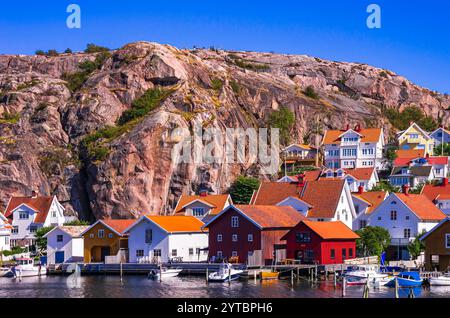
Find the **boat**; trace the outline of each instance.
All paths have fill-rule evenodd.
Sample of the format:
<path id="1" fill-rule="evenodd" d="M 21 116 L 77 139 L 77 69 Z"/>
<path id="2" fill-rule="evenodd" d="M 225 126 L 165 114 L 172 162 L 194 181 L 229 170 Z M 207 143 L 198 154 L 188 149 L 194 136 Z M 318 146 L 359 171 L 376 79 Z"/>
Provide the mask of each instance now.
<path id="1" fill-rule="evenodd" d="M 447 273 L 438 277 L 433 277 L 429 279 L 429 282 L 431 286 L 450 286 L 450 273 Z"/>
<path id="2" fill-rule="evenodd" d="M 148 278 L 153 279 L 162 279 L 167 278 L 174 277 L 178 276 L 182 269 L 177 269 L 163 268 L 160 270 L 161 269 L 157 269 L 151 270 L 148 276 Z"/>
<path id="3" fill-rule="evenodd" d="M 30 277 L 37 276 L 41 276 L 41 270 L 42 270 L 41 266 L 35 266 L 34 264 L 34 260 L 30 258 L 19 258 L 15 260 L 18 263 L 12 269 L 15 278 Z"/>
<path id="4" fill-rule="evenodd" d="M 396 283 L 396 279 L 398 283 L 398 287 L 417 287 L 422 285 L 423 281 L 423 280 L 418 272 L 402 272 L 385 284 L 384 286 L 391 287 L 395 287 Z"/>
<path id="5" fill-rule="evenodd" d="M 243 272 L 242 270 L 238 270 L 233 268 L 231 264 L 227 263 L 225 263 L 220 265 L 219 271 L 215 272 L 212 272 L 212 273 L 208 275 L 208 281 L 215 282 L 219 282 L 232 281 L 238 279 Z"/>
<path id="6" fill-rule="evenodd" d="M 346 272 L 343 276 L 345 277 L 347 285 L 363 285 L 367 284 L 367 280 L 371 284 L 378 286 L 388 282 L 391 278 L 387 274 L 379 273 L 377 266 L 364 265 L 360 265 L 352 268 L 351 270 Z"/>
<path id="7" fill-rule="evenodd" d="M 273 271 L 267 272 L 269 271 L 263 271 L 262 270 L 260 279 L 263 280 L 273 280 L 278 279 L 279 275 L 279 272 Z"/>
<path id="8" fill-rule="evenodd" d="M 10 269 L 11 268 L 4 267 L 0 267 L 0 277 L 6 277 L 10 275 L 12 275 L 12 273 Z"/>

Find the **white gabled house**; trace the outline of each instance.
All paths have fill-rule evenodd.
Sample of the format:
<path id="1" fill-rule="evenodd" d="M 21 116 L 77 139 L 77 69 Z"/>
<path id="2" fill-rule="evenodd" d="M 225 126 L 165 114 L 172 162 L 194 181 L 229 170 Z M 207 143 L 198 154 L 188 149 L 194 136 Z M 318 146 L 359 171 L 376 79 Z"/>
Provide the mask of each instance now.
<path id="1" fill-rule="evenodd" d="M 346 180 L 351 192 L 358 192 L 361 186 L 364 191 L 370 191 L 379 181 L 378 173 L 374 167 L 370 168 L 365 168 L 345 169 L 341 168 L 336 170 L 330 169 L 325 170 L 322 175 L 321 179 L 327 178 L 328 179 L 337 178 Z"/>
<path id="2" fill-rule="evenodd" d="M 7 218 L 0 212 L 0 251 L 10 250 L 10 239 L 12 226 L 9 223 Z"/>
<path id="3" fill-rule="evenodd" d="M 407 247 L 416 235 L 430 230 L 443 219 L 447 216 L 433 204 L 433 202 L 423 195 L 409 194 L 407 186 L 403 186 L 403 193 L 391 193 L 370 215 L 368 221 L 368 226 L 378 226 L 384 228 L 389 231 L 391 238 L 391 247 L 388 252 L 389 259 L 406 260 L 410 259 Z"/>
<path id="4" fill-rule="evenodd" d="M 233 203 L 230 195 L 226 194 L 217 195 L 213 194 L 208 194 L 205 190 L 198 195 L 182 195 L 179 200 L 174 210 L 174 215 L 193 216 L 204 221 L 214 216 Z"/>
<path id="5" fill-rule="evenodd" d="M 382 191 L 366 192 L 361 191 L 357 193 L 353 193 L 353 201 L 355 209 L 356 217 L 353 222 L 352 228 L 354 231 L 359 230 L 367 226 L 370 215 L 388 196 L 390 194 L 386 191 Z"/>
<path id="6" fill-rule="evenodd" d="M 9 202 L 5 211 L 5 215 L 9 220 L 12 226 L 11 235 L 11 246 L 27 246 L 34 245 L 35 241 L 35 234 L 38 229 L 42 227 L 55 226 L 63 225 L 65 221 L 64 208 L 58 201 L 56 196 L 38 196 L 34 195 L 30 197 L 12 197 Z"/>
<path id="7" fill-rule="evenodd" d="M 50 231 L 43 237 L 47 238 L 47 264 L 55 264 L 70 263 L 83 262 L 84 256 L 84 241 L 81 235 L 89 226 L 57 226 Z"/>
<path id="8" fill-rule="evenodd" d="M 129 259 L 130 263 L 152 263 L 167 262 L 176 259 L 183 262 L 197 262 L 206 261 L 208 256 L 208 232 L 202 229 L 204 223 L 194 216 L 153 216 L 147 215 L 142 217 L 123 232 L 129 234 L 128 241 Z"/>

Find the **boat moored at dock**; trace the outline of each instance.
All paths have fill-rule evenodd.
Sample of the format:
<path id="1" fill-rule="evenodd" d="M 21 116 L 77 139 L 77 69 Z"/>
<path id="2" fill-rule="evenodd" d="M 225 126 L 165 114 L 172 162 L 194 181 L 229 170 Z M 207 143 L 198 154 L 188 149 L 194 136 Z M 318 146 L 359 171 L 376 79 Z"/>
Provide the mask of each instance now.
<path id="1" fill-rule="evenodd" d="M 450 273 L 446 273 L 446 274 L 436 277 L 431 277 L 429 280 L 429 284 L 432 286 L 450 286 Z"/>
<path id="2" fill-rule="evenodd" d="M 238 279 L 244 271 L 242 270 L 234 269 L 232 265 L 228 263 L 221 264 L 219 271 L 215 272 L 214 272 L 208 275 L 208 281 L 215 282 L 221 282 L 232 281 Z"/>
<path id="3" fill-rule="evenodd" d="M 397 281 L 398 287 L 402 288 L 403 287 L 417 287 L 422 285 L 423 284 L 423 280 L 418 272 L 401 272 L 403 273 L 399 273 L 396 277 L 392 278 L 389 282 L 385 284 L 385 286 L 390 287 L 395 287 L 396 283 L 396 279 Z"/>

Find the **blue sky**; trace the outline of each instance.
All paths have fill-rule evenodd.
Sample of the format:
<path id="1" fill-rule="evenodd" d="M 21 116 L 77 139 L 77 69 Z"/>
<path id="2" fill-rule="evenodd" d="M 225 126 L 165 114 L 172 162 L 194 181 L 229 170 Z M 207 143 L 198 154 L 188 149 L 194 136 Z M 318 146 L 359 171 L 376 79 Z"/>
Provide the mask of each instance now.
<path id="1" fill-rule="evenodd" d="M 219 1 L 197 0 L 191 1 L 133 0 L 125 1 L 101 0 L 62 0 L 42 1 L 1 1 L 0 9 L 0 54 L 33 54 L 36 49 L 65 49 L 82 50 L 90 42 L 116 48 L 130 42 L 142 40 L 171 44 L 181 48 L 204 47 L 214 46 L 226 49 L 249 50 L 296 54 L 306 54 L 330 60 L 360 62 L 392 70 L 427 88 L 450 93 L 450 1 L 438 0 L 419 1 L 396 0 L 294 1 L 281 0 L 275 1 Z M 366 7 L 372 3 L 380 4 L 382 11 L 382 29 L 368 29 L 366 25 Z M 80 4 L 82 28 L 78 30 L 66 28 L 66 7 L 72 3 Z"/>

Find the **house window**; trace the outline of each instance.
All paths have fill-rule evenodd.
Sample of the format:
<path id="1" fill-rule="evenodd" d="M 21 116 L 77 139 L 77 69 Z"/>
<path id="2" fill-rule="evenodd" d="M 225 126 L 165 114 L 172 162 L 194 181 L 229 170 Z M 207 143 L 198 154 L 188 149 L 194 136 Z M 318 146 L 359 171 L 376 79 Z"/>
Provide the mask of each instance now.
<path id="1" fill-rule="evenodd" d="M 349 258 L 353 258 L 353 249 L 351 248 L 349 248 Z"/>
<path id="2" fill-rule="evenodd" d="M 252 257 L 254 253 L 253 251 L 248 251 L 248 257 Z"/>
<path id="3" fill-rule="evenodd" d="M 360 224 L 360 229 L 365 228 L 367 225 L 367 220 L 360 220 L 359 223 L 360 223 L 359 226 Z"/>
<path id="4" fill-rule="evenodd" d="M 194 253 L 194 249 L 193 248 L 189 248 L 189 255 L 193 255 Z"/>
<path id="5" fill-rule="evenodd" d="M 36 233 L 37 229 L 37 226 L 32 225 L 31 227 L 30 225 L 30 233 Z"/>
<path id="6" fill-rule="evenodd" d="M 193 216 L 197 217 L 201 216 L 200 217 L 204 215 L 205 213 L 205 209 L 202 207 L 196 207 L 192 209 L 193 213 Z"/>
<path id="7" fill-rule="evenodd" d="M 330 257 L 331 259 L 335 259 L 335 251 L 336 250 L 332 249 L 330 251 Z"/>
<path id="8" fill-rule="evenodd" d="M 152 229 L 146 229 L 145 232 L 145 243 L 147 244 L 151 244 L 152 242 Z"/>
<path id="9" fill-rule="evenodd" d="M 393 204 L 393 205 L 398 203 L 396 201 L 392 201 L 391 204 Z"/>
<path id="10" fill-rule="evenodd" d="M 441 174 L 441 169 L 437 169 L 439 168 L 435 169 L 435 173 L 438 175 Z"/>
<path id="11" fill-rule="evenodd" d="M 10 245 L 10 238 L 6 236 L 5 239 L 5 245 Z"/>
<path id="12" fill-rule="evenodd" d="M 136 250 L 136 256 L 137 258 L 145 256 L 144 255 L 144 250 L 140 249 L 138 250 Z"/>
<path id="13" fill-rule="evenodd" d="M 90 239 L 94 239 L 94 235 L 92 232 L 89 236 Z"/>
<path id="14" fill-rule="evenodd" d="M 450 234 L 446 234 L 445 237 L 446 235 L 446 248 L 449 249 L 450 249 Z"/>
<path id="15" fill-rule="evenodd" d="M 19 214 L 19 219 L 27 219 L 29 218 L 29 214 L 26 212 L 21 211 Z"/>
<path id="16" fill-rule="evenodd" d="M 344 247 L 342 250 L 342 257 L 344 261 L 346 258 L 346 250 Z"/>
<path id="17" fill-rule="evenodd" d="M 382 217 L 381 219 L 381 216 L 378 216 L 377 220 L 380 221 L 381 221 Z"/>
<path id="18" fill-rule="evenodd" d="M 108 236 L 108 238 L 112 239 L 113 238 L 113 234 L 111 233 L 109 233 Z"/>
<path id="19" fill-rule="evenodd" d="M 233 216 L 231 219 L 231 227 L 235 228 L 239 227 L 239 220 L 237 216 Z"/>
<path id="20" fill-rule="evenodd" d="M 391 221 L 393 221 L 397 220 L 397 211 L 394 210 L 390 212 L 390 217 Z"/>
<path id="21" fill-rule="evenodd" d="M 63 235 L 57 235 L 57 242 L 63 242 Z"/>
<path id="22" fill-rule="evenodd" d="M 222 234 L 218 234 L 217 237 L 217 242 L 222 242 Z"/>
<path id="23" fill-rule="evenodd" d="M 237 257 L 238 255 L 237 251 L 232 251 L 232 257 Z"/>
<path id="24" fill-rule="evenodd" d="M 223 258 L 223 255 L 222 251 L 217 251 L 217 258 Z"/>
<path id="25" fill-rule="evenodd" d="M 14 234 L 18 234 L 18 226 L 13 226 L 11 233 Z"/>
<path id="26" fill-rule="evenodd" d="M 411 219 L 410 218 L 409 215 L 405 216 L 406 221 L 407 220 Z"/>
<path id="27" fill-rule="evenodd" d="M 56 218 L 57 214 L 56 215 L 56 211 L 52 211 L 52 217 L 55 218 Z"/>
<path id="28" fill-rule="evenodd" d="M 248 234 L 248 242 L 253 242 L 253 234 Z"/>
<path id="29" fill-rule="evenodd" d="M 407 228 L 405 229 L 404 230 L 404 238 L 410 238 L 411 236 L 411 229 Z"/>
<path id="30" fill-rule="evenodd" d="M 105 230 L 102 229 L 98 230 L 98 238 L 104 238 L 104 231 Z"/>
<path id="31" fill-rule="evenodd" d="M 317 219 L 318 222 L 322 222 L 326 221 L 322 218 Z"/>
<path id="32" fill-rule="evenodd" d="M 200 255 L 200 248 L 196 248 L 196 255 Z"/>
<path id="33" fill-rule="evenodd" d="M 233 234 L 232 236 L 232 240 L 233 242 L 237 242 L 238 240 L 238 235 L 237 234 Z"/>
<path id="34" fill-rule="evenodd" d="M 161 249 L 155 249 L 153 252 L 153 256 L 156 257 L 161 257 L 162 254 Z"/>
<path id="35" fill-rule="evenodd" d="M 171 254 L 174 258 L 175 257 L 177 256 L 177 249 L 172 249 Z"/>
<path id="36" fill-rule="evenodd" d="M 306 233 L 298 232 L 300 233 L 296 233 L 296 242 L 299 243 L 310 243 L 311 241 L 311 237 L 310 233 Z"/>

